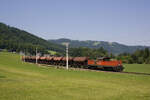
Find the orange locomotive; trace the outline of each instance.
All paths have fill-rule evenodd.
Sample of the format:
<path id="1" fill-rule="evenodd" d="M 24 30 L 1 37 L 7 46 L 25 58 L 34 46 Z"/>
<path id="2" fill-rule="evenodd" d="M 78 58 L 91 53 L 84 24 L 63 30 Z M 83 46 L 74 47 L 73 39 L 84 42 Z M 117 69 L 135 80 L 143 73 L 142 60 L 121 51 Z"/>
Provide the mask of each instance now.
<path id="1" fill-rule="evenodd" d="M 112 60 L 108 57 L 103 57 L 96 60 L 97 61 L 93 60 L 88 60 L 88 64 L 89 68 L 94 69 L 92 68 L 99 69 L 110 71 L 117 71 L 118 72 L 123 71 L 124 67 L 122 65 L 122 61 L 114 60 Z"/>

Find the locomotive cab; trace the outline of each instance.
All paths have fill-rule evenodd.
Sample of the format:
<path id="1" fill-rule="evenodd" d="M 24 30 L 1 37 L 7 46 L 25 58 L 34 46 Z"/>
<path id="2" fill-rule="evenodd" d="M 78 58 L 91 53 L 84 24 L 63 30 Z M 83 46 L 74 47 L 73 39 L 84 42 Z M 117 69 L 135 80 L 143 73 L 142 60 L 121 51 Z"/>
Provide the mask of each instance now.
<path id="1" fill-rule="evenodd" d="M 117 72 L 120 71 L 118 72 L 123 71 L 124 67 L 122 65 L 122 61 L 115 60 L 111 60 L 111 58 L 107 57 L 101 57 L 103 58 L 98 58 L 96 62 L 96 65 L 103 68 L 104 70 L 117 71 Z"/>

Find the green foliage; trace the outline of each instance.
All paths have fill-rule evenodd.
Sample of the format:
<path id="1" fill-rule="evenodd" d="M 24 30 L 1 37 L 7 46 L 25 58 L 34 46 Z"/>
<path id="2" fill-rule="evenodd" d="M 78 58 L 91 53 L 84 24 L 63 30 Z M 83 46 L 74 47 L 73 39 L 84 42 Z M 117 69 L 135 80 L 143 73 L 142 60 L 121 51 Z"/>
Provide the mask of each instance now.
<path id="1" fill-rule="evenodd" d="M 150 50 L 147 48 L 143 49 L 145 50 L 136 50 L 133 54 L 125 53 L 118 55 L 117 58 L 118 60 L 122 60 L 124 64 L 125 63 L 129 63 L 129 64 L 133 63 L 144 64 L 142 63 L 149 64 L 150 64 Z"/>
<path id="2" fill-rule="evenodd" d="M 150 64 L 150 55 L 145 61 L 146 64 Z"/>
<path id="3" fill-rule="evenodd" d="M 72 48 L 68 51 L 70 51 L 69 54 L 71 56 L 75 57 L 80 56 L 84 56 L 89 57 L 93 59 L 95 59 L 99 57 L 101 57 L 108 56 L 108 52 L 101 47 L 102 48 L 94 49 L 82 47 L 78 47 L 80 48 Z"/>
<path id="4" fill-rule="evenodd" d="M 65 51 L 64 46 L 51 43 L 43 39 L 29 33 L 25 31 L 12 27 L 6 25 L 2 23 L 0 23 L 0 49 L 7 49 L 7 50 L 16 52 L 23 51 L 30 52 L 28 53 L 34 54 L 35 52 L 35 47 L 37 47 L 38 45 L 38 49 L 44 53 L 49 53 L 47 52 L 48 48 L 50 50 L 61 52 Z"/>

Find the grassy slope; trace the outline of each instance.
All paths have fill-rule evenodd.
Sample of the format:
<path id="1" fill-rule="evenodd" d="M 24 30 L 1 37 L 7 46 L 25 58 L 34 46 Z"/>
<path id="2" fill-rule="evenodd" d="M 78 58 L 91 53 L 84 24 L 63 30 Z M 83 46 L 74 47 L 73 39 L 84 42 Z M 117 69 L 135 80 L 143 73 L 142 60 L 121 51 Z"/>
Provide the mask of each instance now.
<path id="1" fill-rule="evenodd" d="M 0 53 L 0 100 L 150 100 L 150 76 L 138 75 L 132 75 L 116 73 L 93 72 L 81 71 L 77 71 L 58 69 L 41 66 L 37 66 L 33 64 L 23 63 L 19 60 L 19 56 L 15 54 L 5 53 Z"/>
<path id="2" fill-rule="evenodd" d="M 56 51 L 48 50 L 48 51 L 51 55 L 55 55 L 57 52 Z"/>

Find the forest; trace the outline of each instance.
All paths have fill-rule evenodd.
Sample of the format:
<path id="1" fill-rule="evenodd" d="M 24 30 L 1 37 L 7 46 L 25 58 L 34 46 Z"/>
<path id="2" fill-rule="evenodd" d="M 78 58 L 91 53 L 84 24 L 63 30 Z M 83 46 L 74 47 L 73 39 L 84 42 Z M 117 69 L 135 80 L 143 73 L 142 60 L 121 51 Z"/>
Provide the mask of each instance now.
<path id="1" fill-rule="evenodd" d="M 146 63 L 144 64 L 150 64 L 150 52 L 149 48 L 145 48 L 144 50 L 137 50 L 133 53 L 132 54 L 126 53 L 119 54 L 119 55 L 115 57 L 119 60 L 122 60 L 124 64 L 125 63 L 131 64 L 135 63 L 140 64 Z"/>
<path id="2" fill-rule="evenodd" d="M 11 27 L 3 23 L 0 23 L 0 49 L 7 49 L 8 51 L 17 52 L 21 52 L 19 51 L 25 52 L 29 52 L 31 54 L 35 54 L 35 48 L 38 48 L 39 51 L 43 53 L 48 53 L 48 50 L 51 50 L 59 52 L 64 52 L 64 46 L 57 44 L 56 44 L 49 42 L 48 41 L 36 36 L 25 31 L 14 27 Z"/>

